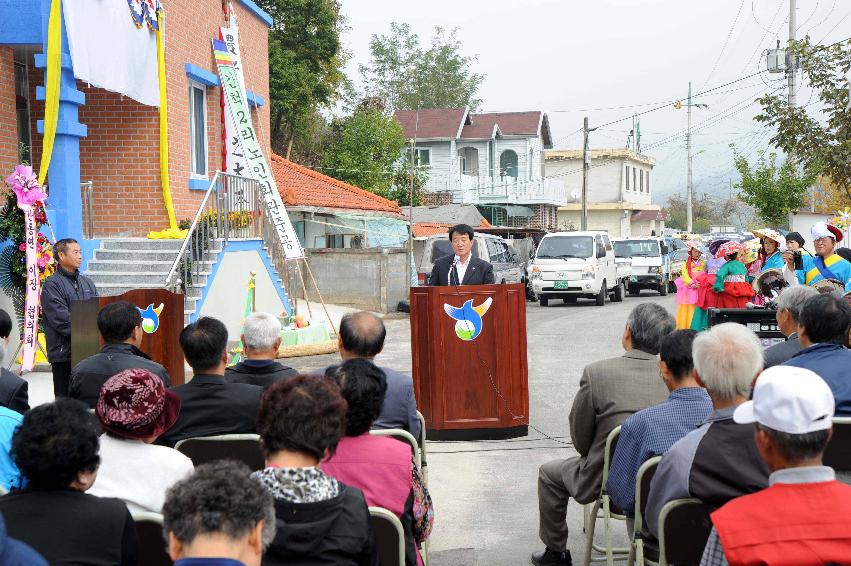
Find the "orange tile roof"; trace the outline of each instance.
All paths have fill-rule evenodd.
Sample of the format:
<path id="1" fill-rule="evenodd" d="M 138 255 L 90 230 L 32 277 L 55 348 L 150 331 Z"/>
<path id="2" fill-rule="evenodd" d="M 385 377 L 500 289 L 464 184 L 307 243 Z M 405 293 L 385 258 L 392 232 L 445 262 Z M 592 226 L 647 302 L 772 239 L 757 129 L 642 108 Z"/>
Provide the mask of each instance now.
<path id="1" fill-rule="evenodd" d="M 402 211 L 397 203 L 370 192 L 294 163 L 276 154 L 272 154 L 271 167 L 285 206 L 306 206 L 389 213 L 398 216 L 402 216 Z"/>
<path id="2" fill-rule="evenodd" d="M 421 222 L 413 224 L 413 235 L 415 238 L 420 237 L 426 237 L 438 234 L 447 234 L 449 229 L 454 225 L 450 223 Z M 473 228 L 488 228 L 493 226 L 488 221 L 483 219 L 480 225 Z"/>

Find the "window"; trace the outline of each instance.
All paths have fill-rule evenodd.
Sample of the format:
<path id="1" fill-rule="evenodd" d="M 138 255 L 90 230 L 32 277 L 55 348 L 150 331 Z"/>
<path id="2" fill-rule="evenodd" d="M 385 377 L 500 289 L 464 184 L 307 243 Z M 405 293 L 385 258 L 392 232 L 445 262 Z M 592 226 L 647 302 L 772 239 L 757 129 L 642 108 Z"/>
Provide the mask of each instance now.
<path id="1" fill-rule="evenodd" d="M 478 176 L 479 169 L 478 168 L 478 149 L 471 147 L 464 147 L 457 150 L 459 161 L 459 165 L 460 175 Z"/>
<path id="2" fill-rule="evenodd" d="M 414 163 L 415 167 L 422 168 L 426 168 L 430 166 L 430 148 L 421 148 L 415 147 L 413 150 L 415 159 Z M 411 161 L 411 148 L 407 147 L 407 159 L 409 165 Z"/>
<path id="3" fill-rule="evenodd" d="M 608 236 L 603 234 L 602 238 L 605 246 L 608 251 L 612 251 L 613 248 L 610 240 Z"/>
<path id="4" fill-rule="evenodd" d="M 518 178 L 518 158 L 517 153 L 512 150 L 504 150 L 500 156 L 500 176 L 506 176 L 514 178 Z"/>
<path id="5" fill-rule="evenodd" d="M 504 263 L 508 261 L 507 253 L 507 248 L 499 240 L 488 238 L 486 241 L 486 246 L 490 257 L 489 261 L 492 263 Z"/>
<path id="6" fill-rule="evenodd" d="M 628 192 L 630 189 L 630 170 L 629 166 L 625 166 L 626 172 L 626 176 L 625 174 L 626 183 L 625 187 Z"/>
<path id="7" fill-rule="evenodd" d="M 649 195 L 650 191 L 650 172 L 648 171 L 645 176 L 646 176 L 646 186 L 647 192 Z"/>
<path id="8" fill-rule="evenodd" d="M 637 176 L 637 170 L 634 166 L 632 169 L 632 175 L 633 191 L 637 191 L 638 189 Z"/>
<path id="9" fill-rule="evenodd" d="M 642 170 L 640 170 L 640 176 L 639 174 L 640 180 L 640 192 L 643 192 L 644 190 L 644 171 Z"/>
<path id="10" fill-rule="evenodd" d="M 189 90 L 190 114 L 190 138 L 191 164 L 190 171 L 193 176 L 206 178 L 208 174 L 207 161 L 207 134 L 206 111 L 206 89 L 196 83 L 190 83 Z"/>
<path id="11" fill-rule="evenodd" d="M 533 149 L 529 149 L 527 165 L 528 172 L 528 176 L 529 180 L 533 180 L 533 175 L 534 151 Z"/>

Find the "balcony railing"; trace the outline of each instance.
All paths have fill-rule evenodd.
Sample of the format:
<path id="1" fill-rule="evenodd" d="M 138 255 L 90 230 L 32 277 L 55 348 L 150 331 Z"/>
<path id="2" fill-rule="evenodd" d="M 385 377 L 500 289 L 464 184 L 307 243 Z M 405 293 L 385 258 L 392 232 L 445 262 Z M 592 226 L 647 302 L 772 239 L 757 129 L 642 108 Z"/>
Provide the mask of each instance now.
<path id="1" fill-rule="evenodd" d="M 561 180 L 551 179 L 524 179 L 505 176 L 487 177 L 464 175 L 457 175 L 444 178 L 429 178 L 425 189 L 430 192 L 450 192 L 453 196 L 453 202 L 468 204 L 504 203 L 509 204 L 543 204 L 562 205 L 567 203 L 566 188 Z"/>

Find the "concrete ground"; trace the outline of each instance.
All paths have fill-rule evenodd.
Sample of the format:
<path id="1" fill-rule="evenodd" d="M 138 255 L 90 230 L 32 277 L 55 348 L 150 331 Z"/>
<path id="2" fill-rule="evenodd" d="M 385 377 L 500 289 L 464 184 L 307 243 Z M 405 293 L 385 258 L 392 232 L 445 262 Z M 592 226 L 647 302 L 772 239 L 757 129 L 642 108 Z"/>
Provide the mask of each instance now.
<path id="1" fill-rule="evenodd" d="M 537 475 L 538 466 L 552 459 L 571 457 L 576 454 L 570 443 L 568 416 L 584 365 L 597 360 L 622 355 L 620 340 L 628 312 L 641 301 L 660 302 L 673 313 L 676 307 L 672 296 L 662 298 L 646 292 L 639 298 L 627 298 L 623 303 L 609 303 L 601 309 L 588 300 L 571 305 L 552 300 L 550 307 L 542 308 L 535 303 L 527 303 L 527 326 L 531 425 L 528 437 L 502 441 L 450 442 L 428 442 L 429 486 L 435 509 L 435 520 L 429 548 L 433 566 L 464 565 L 517 565 L 529 563 L 529 555 L 543 546 L 538 538 Z M 407 318 L 391 317 L 386 320 L 388 335 L 385 351 L 378 357 L 378 363 L 405 372 L 411 372 L 410 327 Z M 576 564 L 580 564 L 585 554 L 581 507 L 572 501 L 568 506 L 569 548 Z M 53 399 L 49 372 L 28 374 L 32 404 L 38 404 Z M 339 362 L 339 355 L 334 354 L 304 358 L 292 358 L 284 362 L 300 370 L 316 369 Z M 615 543 L 620 546 L 627 544 L 625 528 L 617 524 Z M 336 321 L 345 309 L 335 309 L 331 317 Z"/>

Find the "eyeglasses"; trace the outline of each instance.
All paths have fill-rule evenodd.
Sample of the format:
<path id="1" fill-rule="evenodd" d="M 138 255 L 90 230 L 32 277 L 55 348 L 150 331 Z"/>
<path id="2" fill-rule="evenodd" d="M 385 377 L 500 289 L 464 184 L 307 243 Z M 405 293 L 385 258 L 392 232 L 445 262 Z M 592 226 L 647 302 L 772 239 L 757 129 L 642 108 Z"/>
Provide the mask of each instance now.
<path id="1" fill-rule="evenodd" d="M 819 238 L 814 240 L 814 244 L 826 244 L 833 241 L 832 237 L 826 236 L 825 237 Z"/>

